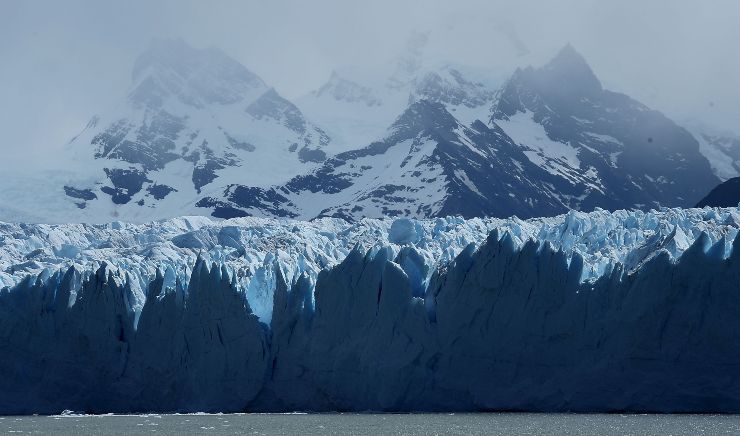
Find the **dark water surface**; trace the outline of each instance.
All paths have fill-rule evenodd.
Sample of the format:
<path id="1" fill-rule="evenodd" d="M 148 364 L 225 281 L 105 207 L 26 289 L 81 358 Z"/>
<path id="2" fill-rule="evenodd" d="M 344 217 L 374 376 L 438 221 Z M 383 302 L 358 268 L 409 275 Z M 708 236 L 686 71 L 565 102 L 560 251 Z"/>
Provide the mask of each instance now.
<path id="1" fill-rule="evenodd" d="M 529 414 L 494 413 L 490 414 L 235 414 L 213 415 L 198 414 L 184 415 L 113 415 L 0 417 L 0 434 L 47 434 L 56 435 L 117 434 L 237 435 L 377 435 L 425 435 L 444 434 L 467 435 L 474 434 L 505 435 L 695 435 L 740 434 L 740 415 L 643 415 Z"/>

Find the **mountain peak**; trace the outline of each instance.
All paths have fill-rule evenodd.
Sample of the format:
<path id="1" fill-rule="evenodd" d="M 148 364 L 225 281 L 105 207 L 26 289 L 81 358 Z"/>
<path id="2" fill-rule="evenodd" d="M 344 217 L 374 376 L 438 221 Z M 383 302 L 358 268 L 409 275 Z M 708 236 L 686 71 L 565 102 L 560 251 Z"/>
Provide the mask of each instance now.
<path id="1" fill-rule="evenodd" d="M 130 95 L 135 103 L 152 106 L 160 106 L 169 96 L 175 96 L 183 103 L 194 106 L 201 106 L 211 103 L 229 104 L 248 99 L 252 100 L 267 90 L 267 86 L 260 78 L 234 59 L 217 48 L 197 49 L 187 44 L 183 39 L 156 39 L 151 42 L 149 48 L 140 55 L 135 62 L 132 74 L 134 87 Z"/>
<path id="2" fill-rule="evenodd" d="M 424 57 L 424 53 L 428 43 L 429 37 L 428 32 L 421 33 L 416 31 L 411 34 L 406 43 L 405 49 L 397 58 L 395 71 L 388 81 L 388 86 L 397 89 L 402 88 L 408 84 L 422 68 Z"/>
<path id="3" fill-rule="evenodd" d="M 586 63 L 584 58 L 575 48 L 569 41 L 565 46 L 564 45 L 553 59 L 553 61 L 557 59 L 569 59 L 572 61 L 577 61 L 581 62 Z"/>
<path id="4" fill-rule="evenodd" d="M 602 87 L 600 82 L 583 56 L 569 43 L 559 51 L 557 55 L 544 66 L 537 71 L 541 81 L 545 81 L 553 90 L 557 89 L 561 89 L 565 92 L 572 93 L 578 95 L 586 93 L 601 92 Z"/>
<path id="5" fill-rule="evenodd" d="M 156 38 L 151 40 L 148 47 L 136 58 L 132 72 L 132 79 L 135 81 L 139 80 L 150 72 L 150 70 L 162 70 L 166 69 L 175 71 L 181 74 L 187 75 L 200 60 L 205 50 L 200 50 L 193 47 L 188 44 L 181 38 Z"/>
<path id="6" fill-rule="evenodd" d="M 411 137 L 422 131 L 447 130 L 453 130 L 458 124 L 457 120 L 448 112 L 444 104 L 436 101 L 425 99 L 421 99 L 413 102 L 407 108 L 395 121 L 391 127 L 391 131 L 401 135 Z"/>

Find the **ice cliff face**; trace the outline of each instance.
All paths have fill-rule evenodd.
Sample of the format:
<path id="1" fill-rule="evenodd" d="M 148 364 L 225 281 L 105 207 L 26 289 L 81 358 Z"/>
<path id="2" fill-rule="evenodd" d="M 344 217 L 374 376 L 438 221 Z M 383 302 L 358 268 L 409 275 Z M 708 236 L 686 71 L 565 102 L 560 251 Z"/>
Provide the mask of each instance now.
<path id="1" fill-rule="evenodd" d="M 174 220 L 147 225 L 69 226 L 1 225 L 4 288 L 0 296 L 0 409 L 4 413 L 55 412 L 65 409 L 96 412 L 119 411 L 367 410 L 740 411 L 740 348 L 738 343 L 740 248 L 738 209 L 709 209 L 574 213 L 554 218 L 527 220 L 366 220 L 353 224 L 327 219 L 311 223 L 248 219 L 214 222 L 203 218 Z"/>

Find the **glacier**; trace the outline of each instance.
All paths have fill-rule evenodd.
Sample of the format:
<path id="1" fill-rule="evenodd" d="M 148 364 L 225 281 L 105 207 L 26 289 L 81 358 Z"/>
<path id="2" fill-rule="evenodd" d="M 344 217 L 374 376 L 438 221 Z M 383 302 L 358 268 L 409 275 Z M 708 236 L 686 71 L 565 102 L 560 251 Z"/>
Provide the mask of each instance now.
<path id="1" fill-rule="evenodd" d="M 240 218 L 220 221 L 204 217 L 185 217 L 143 224 L 116 222 L 103 225 L 0 223 L 0 414 L 57 413 L 65 409 L 83 412 L 388 411 L 486 411 L 490 410 L 583 411 L 740 412 L 740 354 L 738 320 L 740 316 L 740 208 L 708 208 L 572 212 L 557 217 L 526 219 L 510 218 L 364 219 L 355 223 L 329 217 L 308 222 L 284 219 Z"/>

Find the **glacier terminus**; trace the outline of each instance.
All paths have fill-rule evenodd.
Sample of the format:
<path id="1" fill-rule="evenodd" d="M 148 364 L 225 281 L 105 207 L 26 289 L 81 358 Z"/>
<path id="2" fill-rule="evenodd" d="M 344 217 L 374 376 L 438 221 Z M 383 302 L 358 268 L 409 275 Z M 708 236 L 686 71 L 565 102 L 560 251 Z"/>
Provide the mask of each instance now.
<path id="1" fill-rule="evenodd" d="M 475 411 L 498 410 L 677 412 L 740 412 L 740 347 L 738 341 L 740 262 L 740 209 L 709 208 L 573 212 L 550 218 L 509 218 L 365 219 L 352 223 L 332 217 L 309 222 L 246 217 L 219 221 L 204 217 L 188 217 L 143 224 L 0 224 L 0 374 L 0 413 L 9 414 L 79 412 L 310 411 Z"/>

